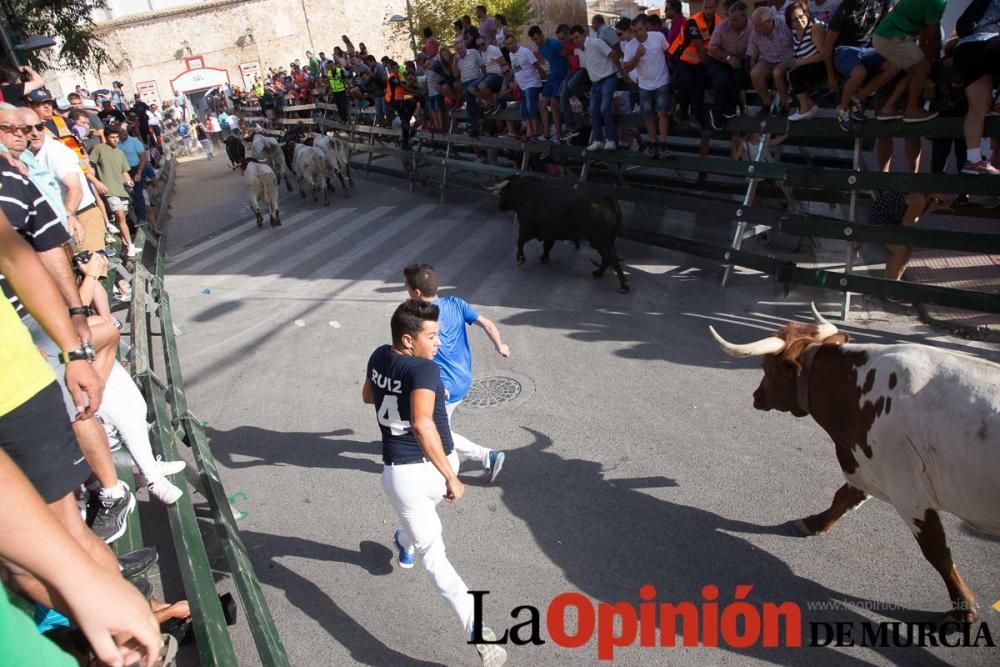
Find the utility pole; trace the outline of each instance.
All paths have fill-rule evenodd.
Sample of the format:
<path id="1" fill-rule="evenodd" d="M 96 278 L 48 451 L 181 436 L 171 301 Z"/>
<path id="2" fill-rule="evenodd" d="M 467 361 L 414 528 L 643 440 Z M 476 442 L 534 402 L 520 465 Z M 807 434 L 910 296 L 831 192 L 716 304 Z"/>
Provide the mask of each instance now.
<path id="1" fill-rule="evenodd" d="M 308 37 L 309 41 L 310 49 L 314 54 L 316 51 L 314 44 L 305 3 L 305 0 L 300 0 L 303 15 Z"/>

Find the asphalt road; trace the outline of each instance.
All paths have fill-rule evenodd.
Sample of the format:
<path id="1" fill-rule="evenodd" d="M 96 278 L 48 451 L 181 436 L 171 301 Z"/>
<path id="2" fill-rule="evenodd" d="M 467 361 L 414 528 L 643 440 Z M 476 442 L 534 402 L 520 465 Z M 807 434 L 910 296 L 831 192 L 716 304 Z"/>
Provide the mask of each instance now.
<path id="1" fill-rule="evenodd" d="M 825 508 L 842 479 L 830 440 L 811 419 L 752 410 L 751 394 L 761 378 L 758 362 L 727 359 L 707 336 L 707 323 L 735 341 L 764 335 L 789 319 L 808 317 L 808 300 L 836 313 L 834 293 L 794 292 L 788 297 L 762 276 L 739 274 L 733 287 L 720 288 L 718 268 L 674 253 L 622 242 L 633 291 L 620 296 L 613 276 L 592 280 L 591 251 L 558 243 L 550 266 L 539 264 L 540 245 L 530 245 L 525 267 L 514 265 L 515 230 L 509 214 L 498 214 L 488 199 L 440 205 L 433 192 L 408 193 L 397 181 L 359 176 L 353 197 L 336 194 L 329 209 L 285 194 L 282 229 L 257 229 L 241 196 L 239 179 L 219 161 L 182 163 L 169 240 L 173 259 L 166 270 L 191 407 L 208 425 L 227 492 L 245 492 L 243 535 L 291 660 L 297 665 L 478 665 L 478 658 L 420 567 L 404 572 L 390 563 L 395 516 L 381 489 L 378 432 L 371 408 L 360 403 L 364 367 L 371 350 L 389 340 L 388 317 L 404 295 L 401 268 L 414 260 L 436 265 L 448 292 L 461 295 L 497 323 L 513 354 L 505 360 L 494 353 L 485 335 L 472 330 L 476 378 L 503 376 L 519 380 L 523 393 L 505 407 L 458 410 L 455 429 L 484 445 L 507 452 L 507 464 L 495 485 L 465 467 L 466 498 L 441 509 L 449 557 L 472 589 L 486 590 L 485 621 L 500 632 L 514 624 L 510 611 L 525 604 L 540 609 L 543 645 L 508 646 L 511 665 L 577 665 L 597 662 L 596 640 L 576 649 L 558 648 L 545 628 L 547 604 L 558 594 L 577 591 L 593 601 L 638 603 L 640 586 L 653 584 L 658 602 L 703 602 L 703 585 L 717 585 L 721 609 L 733 601 L 737 585 L 753 585 L 747 600 L 758 609 L 767 601 L 799 603 L 808 642 L 808 622 L 851 623 L 858 643 L 864 621 L 936 621 L 949 605 L 945 588 L 890 505 L 872 500 L 822 538 L 797 538 L 789 522 Z M 1000 663 L 1000 648 L 639 648 L 616 650 L 616 664 L 988 665 Z M 982 617 L 1000 643 L 1000 615 L 989 606 L 1000 597 L 1000 541 L 975 534 L 951 516 L 944 519 L 955 561 L 982 605 Z M 998 359 L 1000 351 L 939 334 L 910 318 L 871 309 L 843 328 L 860 342 L 925 342 Z M 241 664 L 256 664 L 253 646 L 245 626 L 235 629 Z"/>

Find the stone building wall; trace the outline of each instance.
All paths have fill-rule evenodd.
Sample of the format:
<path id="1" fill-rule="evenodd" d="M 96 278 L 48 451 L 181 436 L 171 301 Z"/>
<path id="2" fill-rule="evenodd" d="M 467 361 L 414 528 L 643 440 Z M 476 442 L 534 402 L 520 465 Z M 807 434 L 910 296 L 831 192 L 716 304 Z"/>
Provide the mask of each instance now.
<path id="1" fill-rule="evenodd" d="M 137 14 L 98 25 L 98 31 L 117 67 L 98 76 L 92 73 L 82 76 L 72 72 L 49 72 L 45 75 L 55 94 L 71 91 L 79 82 L 91 90 L 110 88 L 113 81 L 121 81 L 126 92 L 135 92 L 138 82 L 155 81 L 161 99 L 172 95 L 170 81 L 186 70 L 184 57 L 203 56 L 205 67 L 225 69 L 232 85 L 243 85 L 240 63 L 257 62 L 265 73 L 269 66 L 286 66 L 297 57 L 304 62 L 306 49 L 330 54 L 335 45 L 343 46 L 340 35 L 347 34 L 357 43 L 363 40 L 372 52 L 403 57 L 407 51 L 406 41 L 397 39 L 395 29 L 385 21 L 393 14 L 405 14 L 405 0 L 215 0 L 187 7 Z"/>

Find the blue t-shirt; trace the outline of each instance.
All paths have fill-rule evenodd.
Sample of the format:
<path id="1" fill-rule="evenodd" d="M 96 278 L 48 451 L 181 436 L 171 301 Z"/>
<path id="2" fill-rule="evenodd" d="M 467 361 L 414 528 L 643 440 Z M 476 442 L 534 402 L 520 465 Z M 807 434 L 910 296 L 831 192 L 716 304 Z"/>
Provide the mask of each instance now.
<path id="1" fill-rule="evenodd" d="M 368 362 L 366 376 L 373 388 L 376 415 L 382 435 L 382 457 L 385 464 L 402 462 L 425 456 L 412 430 L 411 421 L 411 392 L 418 389 L 429 389 L 435 391 L 434 421 L 440 436 L 445 454 L 450 454 L 454 448 L 446 412 L 444 387 L 438 367 L 433 361 L 394 352 L 390 345 L 383 345 L 374 351 Z"/>
<path id="2" fill-rule="evenodd" d="M 434 360 L 440 368 L 441 378 L 448 392 L 447 403 L 453 403 L 463 399 L 468 392 L 472 381 L 472 367 L 471 352 L 467 336 L 466 325 L 472 325 L 480 317 L 470 304 L 455 296 L 445 296 L 432 302 L 439 307 L 439 337 L 441 344 Z"/>
<path id="3" fill-rule="evenodd" d="M 136 167 L 140 162 L 140 154 L 145 152 L 146 149 L 142 142 L 133 136 L 129 135 L 124 141 L 120 141 L 118 146 L 120 150 L 125 153 L 130 167 Z"/>
<path id="4" fill-rule="evenodd" d="M 541 54 L 549 64 L 549 80 L 561 80 L 565 78 L 567 74 L 569 65 L 568 59 L 563 55 L 564 47 L 563 43 L 552 37 L 548 37 L 540 49 Z"/>
<path id="5" fill-rule="evenodd" d="M 181 137 L 186 138 L 190 136 L 190 126 L 186 123 L 181 123 L 178 127 L 178 132 Z"/>

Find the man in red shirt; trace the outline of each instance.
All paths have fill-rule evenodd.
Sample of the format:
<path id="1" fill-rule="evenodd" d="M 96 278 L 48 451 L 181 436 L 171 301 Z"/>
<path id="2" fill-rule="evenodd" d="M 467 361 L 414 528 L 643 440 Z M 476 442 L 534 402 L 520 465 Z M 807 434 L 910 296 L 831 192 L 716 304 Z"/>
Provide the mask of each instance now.
<path id="1" fill-rule="evenodd" d="M 570 34 L 568 27 L 561 25 L 557 29 L 556 36 L 564 45 L 563 54 L 569 61 L 568 74 L 558 92 L 558 99 L 559 111 L 564 127 L 563 140 L 567 142 L 580 134 L 577 118 L 571 104 L 571 98 L 576 97 L 583 109 L 587 110 L 587 105 L 584 95 L 590 84 L 586 71 L 581 68 L 579 57 L 576 53 L 576 45 Z"/>

